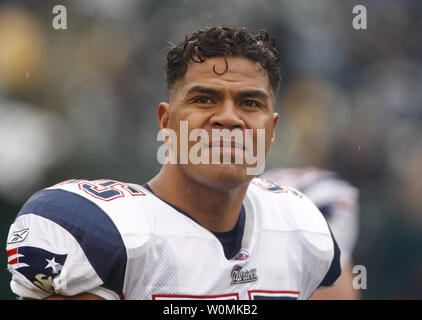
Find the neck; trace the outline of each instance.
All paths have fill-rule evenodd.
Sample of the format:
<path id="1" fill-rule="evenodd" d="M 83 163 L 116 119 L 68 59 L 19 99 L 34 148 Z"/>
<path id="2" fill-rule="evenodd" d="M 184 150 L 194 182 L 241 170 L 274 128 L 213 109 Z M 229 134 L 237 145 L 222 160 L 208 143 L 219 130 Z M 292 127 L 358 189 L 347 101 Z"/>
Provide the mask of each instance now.
<path id="1" fill-rule="evenodd" d="M 174 165 L 169 166 L 165 165 L 157 176 L 148 182 L 149 185 L 156 195 L 175 206 L 186 212 L 200 224 L 205 228 L 214 232 L 221 232 L 228 231 L 234 228 L 237 222 L 244 197 L 248 188 L 249 183 L 244 183 L 236 187 L 224 188 L 220 188 L 202 183 L 188 177 L 184 174 Z"/>

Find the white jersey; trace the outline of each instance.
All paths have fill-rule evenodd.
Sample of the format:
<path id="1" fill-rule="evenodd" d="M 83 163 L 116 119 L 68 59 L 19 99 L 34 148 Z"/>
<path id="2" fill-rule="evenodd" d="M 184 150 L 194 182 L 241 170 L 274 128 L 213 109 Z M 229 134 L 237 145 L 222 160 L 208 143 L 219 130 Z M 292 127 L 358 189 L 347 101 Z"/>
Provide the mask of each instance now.
<path id="1" fill-rule="evenodd" d="M 40 191 L 34 195 L 25 203 L 10 229 L 7 242 L 8 269 L 12 274 L 11 289 L 18 296 L 38 299 L 54 294 L 69 296 L 87 292 L 109 299 L 308 299 L 319 286 L 331 286 L 337 279 L 340 273 L 339 250 L 322 215 L 310 200 L 295 190 L 272 184 L 261 178 L 256 178 L 251 182 L 243 203 L 245 219 L 240 251 L 231 260 L 225 257 L 222 246 L 216 236 L 176 208 L 162 200 L 142 186 L 109 180 L 70 180 Z"/>
<path id="2" fill-rule="evenodd" d="M 299 190 L 312 200 L 324 215 L 333 233 L 341 251 L 341 266 L 351 261 L 352 254 L 358 238 L 358 226 L 359 194 L 358 190 L 346 181 L 337 177 L 335 173 L 317 168 L 308 167 L 302 168 L 279 168 L 271 170 L 265 173 L 263 177 L 278 184 L 287 185 L 291 186 Z"/>

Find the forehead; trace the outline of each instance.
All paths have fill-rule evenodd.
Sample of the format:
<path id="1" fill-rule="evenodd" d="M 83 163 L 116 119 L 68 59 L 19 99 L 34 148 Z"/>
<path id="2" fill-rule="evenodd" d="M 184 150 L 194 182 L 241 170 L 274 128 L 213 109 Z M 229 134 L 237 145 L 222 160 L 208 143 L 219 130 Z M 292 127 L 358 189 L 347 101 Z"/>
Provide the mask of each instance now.
<path id="1" fill-rule="evenodd" d="M 191 62 L 188 67 L 184 77 L 178 87 L 178 91 L 186 92 L 190 88 L 195 85 L 212 86 L 218 88 L 230 90 L 251 89 L 258 89 L 265 90 L 270 97 L 271 93 L 268 74 L 261 64 L 242 57 L 231 57 L 227 58 L 227 71 L 226 68 L 226 63 L 221 56 L 216 58 L 207 58 L 204 62 L 200 63 Z"/>

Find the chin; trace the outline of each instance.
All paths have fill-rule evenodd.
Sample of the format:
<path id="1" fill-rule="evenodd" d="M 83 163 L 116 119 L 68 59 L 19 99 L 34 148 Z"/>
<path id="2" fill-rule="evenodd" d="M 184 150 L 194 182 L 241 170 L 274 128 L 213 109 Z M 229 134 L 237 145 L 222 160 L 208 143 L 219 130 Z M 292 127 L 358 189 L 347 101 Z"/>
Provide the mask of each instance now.
<path id="1" fill-rule="evenodd" d="M 191 168 L 185 168 L 185 173 L 198 182 L 202 184 L 207 185 L 212 188 L 221 189 L 231 189 L 239 187 L 251 181 L 255 177 L 251 175 L 247 175 L 245 166 L 236 164 L 200 164 L 194 166 L 192 165 L 188 166 Z"/>

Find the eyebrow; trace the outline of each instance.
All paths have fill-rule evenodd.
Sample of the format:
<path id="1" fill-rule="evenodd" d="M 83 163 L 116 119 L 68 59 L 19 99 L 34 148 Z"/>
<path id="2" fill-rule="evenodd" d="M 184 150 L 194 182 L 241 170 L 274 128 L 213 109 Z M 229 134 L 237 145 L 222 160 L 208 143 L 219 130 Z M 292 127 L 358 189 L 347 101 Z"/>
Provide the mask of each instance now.
<path id="1" fill-rule="evenodd" d="M 194 94 L 195 93 L 200 93 L 212 95 L 221 95 L 221 94 L 218 90 L 211 88 L 198 85 L 191 87 L 187 92 L 186 95 Z M 251 97 L 260 98 L 265 100 L 269 99 L 269 97 L 266 93 L 261 90 L 246 90 L 238 93 L 237 96 L 241 98 L 253 98 Z"/>
<path id="2" fill-rule="evenodd" d="M 245 91 L 241 91 L 238 95 L 240 98 L 259 98 L 265 100 L 269 99 L 269 96 L 264 92 L 260 90 L 249 90 Z"/>
<path id="3" fill-rule="evenodd" d="M 211 88 L 198 85 L 197 85 L 195 86 L 194 86 L 187 91 L 186 95 L 188 95 L 196 93 L 200 93 L 214 95 L 219 95 L 219 92 L 216 90 Z"/>

